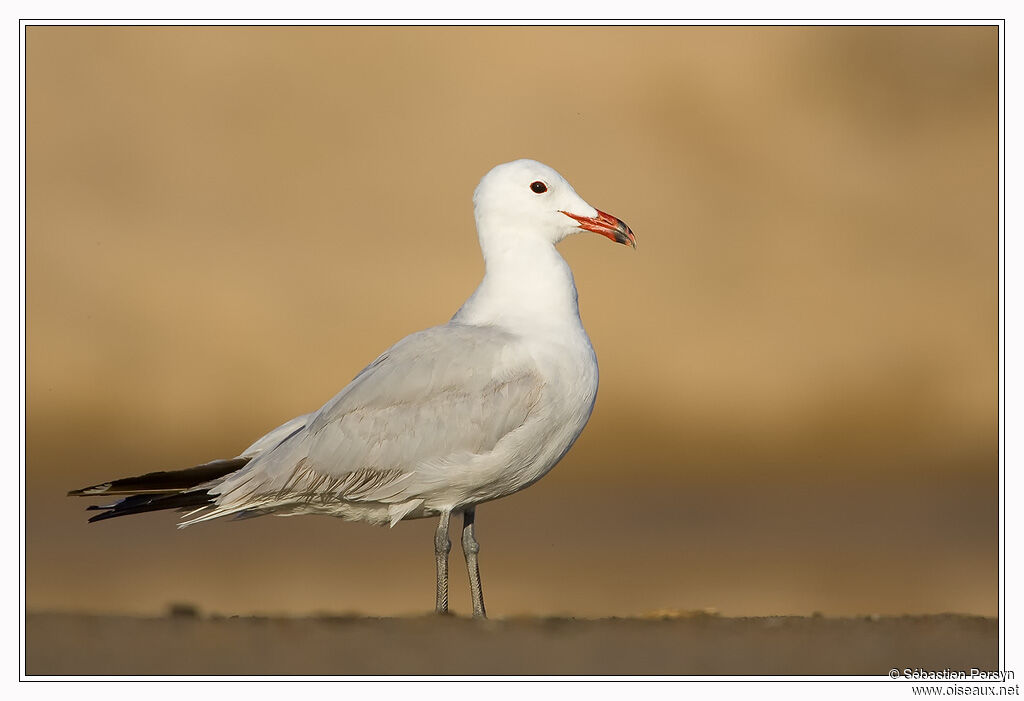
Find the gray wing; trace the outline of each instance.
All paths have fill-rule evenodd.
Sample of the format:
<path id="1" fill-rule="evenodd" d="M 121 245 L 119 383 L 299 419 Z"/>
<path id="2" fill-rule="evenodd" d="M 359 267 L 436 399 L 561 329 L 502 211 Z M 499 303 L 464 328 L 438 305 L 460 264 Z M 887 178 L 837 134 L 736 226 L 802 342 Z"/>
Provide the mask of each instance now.
<path id="1" fill-rule="evenodd" d="M 268 452 L 292 436 L 307 425 L 316 413 L 299 416 L 274 429 L 260 438 L 239 455 L 240 458 L 254 458 L 264 452 Z"/>
<path id="2" fill-rule="evenodd" d="M 248 465 L 209 490 L 218 497 L 214 508 L 192 521 L 305 500 L 335 500 L 392 504 L 418 499 L 427 481 L 435 486 L 446 470 L 457 473 L 475 457 L 492 451 L 501 439 L 525 423 L 540 395 L 544 383 L 530 355 L 516 337 L 494 328 L 449 324 L 412 334 L 385 352 L 317 412 L 288 422 L 253 444 L 244 454 L 256 454 Z"/>

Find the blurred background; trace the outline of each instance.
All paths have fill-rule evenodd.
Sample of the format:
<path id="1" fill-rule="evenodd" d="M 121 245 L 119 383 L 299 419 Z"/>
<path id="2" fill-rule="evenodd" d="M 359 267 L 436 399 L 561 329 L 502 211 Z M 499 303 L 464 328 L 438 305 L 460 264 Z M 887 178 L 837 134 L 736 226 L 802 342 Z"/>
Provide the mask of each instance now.
<path id="1" fill-rule="evenodd" d="M 211 523 L 178 531 L 174 512 L 86 524 L 86 500 L 65 498 L 66 491 L 112 478 L 232 456 L 282 421 L 317 408 L 387 346 L 412 331 L 445 322 L 474 289 L 483 273 L 470 200 L 479 178 L 496 163 L 529 156 L 558 168 L 590 203 L 627 221 L 639 238 L 638 252 L 583 234 L 560 245 L 574 270 L 583 318 L 601 362 L 602 383 L 592 421 L 568 457 L 537 486 L 477 510 L 484 589 L 491 614 L 629 615 L 664 610 L 714 609 L 726 615 L 997 612 L 998 476 L 998 39 L 996 27 L 373 27 L 33 27 L 27 29 L 27 350 L 26 599 L 29 610 L 155 613 L 178 601 L 223 614 L 343 612 L 394 615 L 432 610 L 434 520 L 402 523 L 392 530 L 310 516 Z M 454 611 L 471 611 L 459 548 L 452 553 Z"/>

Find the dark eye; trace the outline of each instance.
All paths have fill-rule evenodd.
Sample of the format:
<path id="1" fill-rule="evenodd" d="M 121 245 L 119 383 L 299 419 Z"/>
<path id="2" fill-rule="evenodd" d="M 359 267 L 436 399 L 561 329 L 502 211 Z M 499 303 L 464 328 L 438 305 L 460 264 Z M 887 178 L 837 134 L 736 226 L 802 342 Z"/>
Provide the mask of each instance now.
<path id="1" fill-rule="evenodd" d="M 531 190 L 536 193 L 539 194 L 546 192 L 548 188 L 543 182 L 539 181 L 534 181 L 530 186 Z"/>

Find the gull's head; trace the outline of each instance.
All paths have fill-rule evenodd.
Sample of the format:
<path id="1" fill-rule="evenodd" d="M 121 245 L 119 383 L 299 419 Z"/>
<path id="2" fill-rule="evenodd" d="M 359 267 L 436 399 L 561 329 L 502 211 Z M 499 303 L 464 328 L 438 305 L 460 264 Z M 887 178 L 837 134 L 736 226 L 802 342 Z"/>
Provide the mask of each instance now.
<path id="1" fill-rule="evenodd" d="M 616 242 L 636 247 L 635 236 L 624 222 L 593 207 L 580 197 L 569 183 L 557 171 L 542 163 L 526 158 L 495 166 L 480 182 L 474 194 L 474 212 L 481 239 L 496 237 L 534 238 L 554 244 L 571 234 L 584 230 L 600 234 Z"/>

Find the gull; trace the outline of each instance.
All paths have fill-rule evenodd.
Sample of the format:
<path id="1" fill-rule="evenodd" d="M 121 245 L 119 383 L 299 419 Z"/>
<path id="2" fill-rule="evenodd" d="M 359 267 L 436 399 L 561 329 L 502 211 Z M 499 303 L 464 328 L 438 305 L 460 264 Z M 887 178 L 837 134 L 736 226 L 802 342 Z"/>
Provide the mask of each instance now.
<path id="1" fill-rule="evenodd" d="M 228 516 L 321 514 L 392 527 L 402 520 L 439 517 L 434 539 L 437 613 L 448 613 L 449 522 L 453 514 L 463 515 L 461 539 L 469 576 L 474 618 L 486 618 L 474 525 L 477 505 L 522 491 L 547 474 L 575 443 L 591 415 L 598 388 L 598 359 L 580 319 L 573 273 L 554 246 L 568 235 L 587 230 L 636 248 L 635 235 L 624 222 L 587 204 L 558 172 L 538 161 L 523 159 L 495 166 L 479 183 L 473 198 L 476 227 L 486 267 L 483 281 L 448 323 L 409 335 L 381 354 L 319 410 L 292 419 L 260 438 L 239 455 L 181 470 L 154 472 L 70 491 L 73 496 L 114 495 L 124 497 L 114 503 L 87 507 L 102 512 L 88 521 L 174 508 L 186 512 L 179 527 Z"/>

